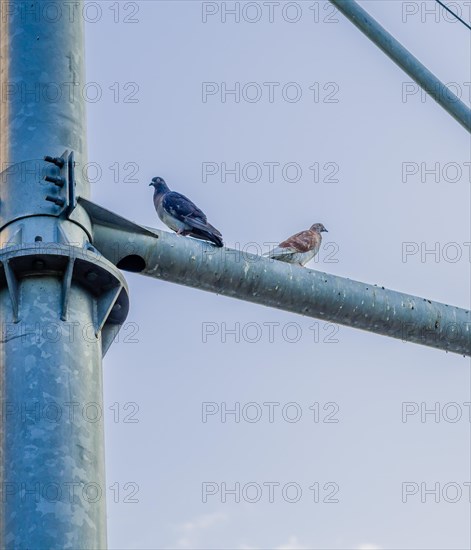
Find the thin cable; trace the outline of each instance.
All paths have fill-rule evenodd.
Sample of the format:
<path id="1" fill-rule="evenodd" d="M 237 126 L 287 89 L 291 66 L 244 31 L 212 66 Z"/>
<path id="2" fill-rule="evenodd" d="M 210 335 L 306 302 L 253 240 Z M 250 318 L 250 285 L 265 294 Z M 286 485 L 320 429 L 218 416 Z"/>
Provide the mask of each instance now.
<path id="1" fill-rule="evenodd" d="M 470 30 L 471 30 L 471 26 L 462 19 L 453 11 L 449 8 L 443 3 L 439 0 L 436 0 L 436 2 L 440 5 L 447 11 L 450 13 L 457 19 L 462 23 Z"/>

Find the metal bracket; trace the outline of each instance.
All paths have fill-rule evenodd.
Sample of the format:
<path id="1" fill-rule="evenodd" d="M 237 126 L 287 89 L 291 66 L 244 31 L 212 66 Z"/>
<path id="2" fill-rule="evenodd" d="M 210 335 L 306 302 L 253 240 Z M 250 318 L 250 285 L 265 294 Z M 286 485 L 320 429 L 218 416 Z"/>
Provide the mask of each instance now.
<path id="1" fill-rule="evenodd" d="M 67 217 L 70 217 L 70 215 L 75 208 L 77 204 L 76 192 L 75 169 L 74 153 L 72 150 L 68 156 L 68 204 L 66 212 Z"/>
<path id="2" fill-rule="evenodd" d="M 14 323 L 19 322 L 21 311 L 19 300 L 19 284 L 24 277 L 55 274 L 62 279 L 62 305 L 60 315 L 61 321 L 68 321 L 69 305 L 72 285 L 78 285 L 87 289 L 95 300 L 94 330 L 97 337 L 101 334 L 103 356 L 105 354 L 127 316 L 129 309 L 129 299 L 126 281 L 118 269 L 94 250 L 55 243 L 55 247 L 48 247 L 46 242 L 43 252 L 36 246 L 25 244 L 20 253 L 14 248 L 0 253 L 0 280 L 0 287 L 7 287 L 11 299 Z"/>
<path id="3" fill-rule="evenodd" d="M 54 165 L 59 169 L 59 176 L 46 175 L 43 179 L 57 187 L 59 191 L 59 195 L 51 194 L 46 195 L 45 200 L 53 203 L 64 210 L 65 215 L 68 219 L 77 205 L 75 171 L 74 152 L 65 150 L 60 157 L 54 157 L 47 155 L 44 158 L 45 161 Z"/>

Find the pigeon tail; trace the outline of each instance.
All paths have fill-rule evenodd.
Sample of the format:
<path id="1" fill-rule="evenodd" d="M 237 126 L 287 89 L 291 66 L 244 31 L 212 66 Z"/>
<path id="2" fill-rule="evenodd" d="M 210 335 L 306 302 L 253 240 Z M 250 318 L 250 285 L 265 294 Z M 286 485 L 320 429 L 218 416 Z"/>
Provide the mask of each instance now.
<path id="1" fill-rule="evenodd" d="M 222 238 L 222 234 L 213 226 L 205 220 L 196 218 L 186 218 L 186 222 L 192 227 L 188 230 L 187 234 L 204 240 L 208 240 L 214 244 L 219 247 L 223 247 L 224 245 Z"/>
<path id="2" fill-rule="evenodd" d="M 276 259 L 282 257 L 289 256 L 297 252 L 296 251 L 295 249 L 290 247 L 281 247 L 277 246 L 277 247 L 270 251 L 263 254 L 263 255 L 273 259 Z"/>
<path id="3" fill-rule="evenodd" d="M 193 228 L 192 230 L 185 232 L 185 234 L 194 238 L 208 241 L 212 243 L 218 247 L 223 247 L 224 245 L 222 238 L 218 234 L 214 232 L 214 233 L 209 230 L 197 228 Z"/>

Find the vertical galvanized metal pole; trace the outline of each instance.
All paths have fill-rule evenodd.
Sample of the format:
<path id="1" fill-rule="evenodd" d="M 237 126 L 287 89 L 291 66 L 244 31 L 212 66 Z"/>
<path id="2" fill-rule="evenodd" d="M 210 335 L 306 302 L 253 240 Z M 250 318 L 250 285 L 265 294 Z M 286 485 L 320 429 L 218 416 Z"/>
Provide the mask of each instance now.
<path id="1" fill-rule="evenodd" d="M 45 1 L 0 1 L 0 245 L 0 307 L 1 465 L 0 516 L 2 524 L 0 548 L 89 549 L 106 548 L 106 521 L 103 418 L 102 357 L 128 310 L 126 285 L 117 270 L 93 252 L 90 218 L 76 202 L 75 195 L 89 196 L 88 183 L 79 175 L 86 160 L 82 2 Z M 45 162 L 44 155 L 54 157 Z"/>

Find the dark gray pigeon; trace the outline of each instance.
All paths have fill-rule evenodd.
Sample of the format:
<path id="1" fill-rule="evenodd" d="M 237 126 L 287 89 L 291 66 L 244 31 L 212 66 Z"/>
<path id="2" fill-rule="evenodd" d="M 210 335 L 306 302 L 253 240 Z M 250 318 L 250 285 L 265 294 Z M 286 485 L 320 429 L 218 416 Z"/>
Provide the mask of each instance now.
<path id="1" fill-rule="evenodd" d="M 154 177 L 149 185 L 154 187 L 154 194 L 153 198 L 155 208 L 160 219 L 171 229 L 180 235 L 189 236 L 202 240 L 209 241 L 219 248 L 224 246 L 221 233 L 215 228 L 207 222 L 207 217 L 193 202 L 183 195 L 177 192 L 170 191 L 164 179 L 160 177 Z"/>

